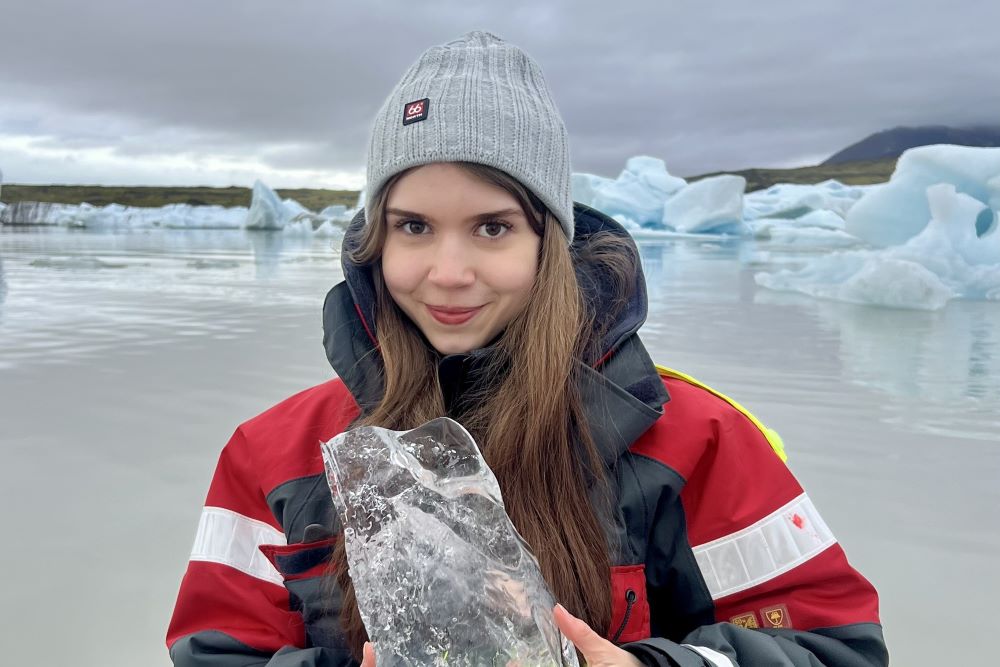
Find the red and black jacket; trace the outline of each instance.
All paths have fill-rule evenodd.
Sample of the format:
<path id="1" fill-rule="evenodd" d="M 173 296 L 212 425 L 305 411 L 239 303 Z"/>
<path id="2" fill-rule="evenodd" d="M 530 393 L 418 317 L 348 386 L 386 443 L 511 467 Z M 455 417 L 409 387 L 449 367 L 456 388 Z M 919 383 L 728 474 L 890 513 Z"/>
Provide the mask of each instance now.
<path id="1" fill-rule="evenodd" d="M 600 323 L 602 358 L 597 367 L 584 367 L 580 390 L 613 491 L 613 510 L 603 518 L 612 552 L 613 619 L 605 634 L 648 664 L 725 667 L 741 665 L 886 665 L 887 659 L 873 587 L 849 565 L 840 545 L 758 426 L 747 415 L 703 387 L 658 372 L 635 333 L 646 316 L 646 294 L 640 271 L 630 301 L 617 311 L 601 307 L 602 277 L 578 264 L 578 277 L 596 312 L 612 314 L 613 320 Z M 340 594 L 324 580 L 338 528 L 318 445 L 345 430 L 362 411 L 376 404 L 381 393 L 380 363 L 372 334 L 372 295 L 369 275 L 345 259 L 345 281 L 332 289 L 324 307 L 324 346 L 339 378 L 297 394 L 240 426 L 221 453 L 166 641 L 175 665 L 354 666 L 339 624 Z M 447 394 L 459 399 L 466 383 L 475 381 L 477 352 L 441 358 L 439 369 Z M 577 205 L 575 250 L 597 231 L 625 232 L 605 215 Z M 359 215 L 344 243 L 349 249 L 364 221 Z"/>

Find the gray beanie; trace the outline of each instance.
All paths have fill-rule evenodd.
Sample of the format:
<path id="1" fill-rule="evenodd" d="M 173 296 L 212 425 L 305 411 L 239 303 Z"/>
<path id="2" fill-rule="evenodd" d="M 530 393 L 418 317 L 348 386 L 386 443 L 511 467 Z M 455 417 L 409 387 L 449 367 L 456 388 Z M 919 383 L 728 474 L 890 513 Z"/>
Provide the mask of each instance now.
<path id="1" fill-rule="evenodd" d="M 374 119 L 367 161 L 366 209 L 370 209 L 374 197 L 392 175 L 414 166 L 437 162 L 465 161 L 491 166 L 511 175 L 534 193 L 557 218 L 570 241 L 574 234 L 568 135 L 539 66 L 527 53 L 488 32 L 474 31 L 446 44 L 430 48 L 412 65 L 387 98 Z"/>

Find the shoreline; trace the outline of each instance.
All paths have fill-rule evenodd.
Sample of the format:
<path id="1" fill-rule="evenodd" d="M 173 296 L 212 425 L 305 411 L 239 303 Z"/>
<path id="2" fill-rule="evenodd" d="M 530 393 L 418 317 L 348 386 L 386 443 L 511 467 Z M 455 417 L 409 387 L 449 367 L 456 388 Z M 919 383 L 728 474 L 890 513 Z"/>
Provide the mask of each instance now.
<path id="1" fill-rule="evenodd" d="M 154 208 L 172 204 L 185 204 L 201 206 L 250 207 L 252 187 L 165 186 L 32 185 L 11 183 L 3 185 L 0 191 L 0 202 L 11 204 L 23 201 L 76 205 L 88 203 L 98 207 L 114 203 L 127 206 Z M 835 179 L 846 185 L 864 185 L 887 182 L 895 167 L 896 158 L 882 160 L 782 169 L 755 168 L 709 173 L 686 177 L 689 183 L 711 176 L 726 174 L 743 176 L 747 181 L 746 193 L 761 190 L 778 183 L 815 184 L 830 179 Z M 331 205 L 343 205 L 349 208 L 357 203 L 359 190 L 337 190 L 306 188 L 279 188 L 274 191 L 282 198 L 291 198 L 314 212 Z"/>

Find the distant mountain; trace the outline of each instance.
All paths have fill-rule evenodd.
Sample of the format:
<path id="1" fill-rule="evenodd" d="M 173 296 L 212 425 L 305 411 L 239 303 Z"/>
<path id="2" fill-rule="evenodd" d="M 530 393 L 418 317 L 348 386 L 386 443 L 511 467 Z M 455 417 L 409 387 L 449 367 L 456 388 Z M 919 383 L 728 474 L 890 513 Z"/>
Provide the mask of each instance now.
<path id="1" fill-rule="evenodd" d="M 1000 147 L 1000 125 L 958 128 L 942 126 L 898 127 L 876 133 L 840 151 L 824 161 L 821 165 L 831 165 L 851 162 L 879 160 L 898 157 L 907 149 L 919 146 L 935 144 L 949 144 L 984 147 Z"/>

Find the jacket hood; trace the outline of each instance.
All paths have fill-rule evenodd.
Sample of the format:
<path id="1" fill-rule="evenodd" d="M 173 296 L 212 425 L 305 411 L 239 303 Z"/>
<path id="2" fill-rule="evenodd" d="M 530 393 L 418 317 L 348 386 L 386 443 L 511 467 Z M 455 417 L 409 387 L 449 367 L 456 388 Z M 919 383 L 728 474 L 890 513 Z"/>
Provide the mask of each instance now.
<path id="1" fill-rule="evenodd" d="M 647 315 L 647 295 L 644 277 L 637 258 L 629 299 L 624 305 L 612 303 L 613 288 L 597 266 L 582 259 L 587 245 L 595 233 L 608 232 L 625 239 L 635 248 L 633 240 L 620 224 L 595 209 L 576 203 L 574 207 L 575 234 L 571 247 L 579 285 L 593 312 L 606 319 L 595 321 L 595 332 L 604 331 L 596 348 L 597 363 L 586 368 L 581 393 L 592 417 L 591 430 L 600 445 L 602 432 L 612 429 L 604 435 L 618 444 L 612 447 L 616 459 L 626 438 L 625 449 L 658 418 L 668 397 L 654 366 L 636 334 Z M 354 263 L 350 258 L 351 252 L 359 246 L 366 222 L 363 209 L 353 219 L 345 235 L 341 255 L 345 280 L 329 291 L 324 306 L 324 346 L 330 363 L 352 393 L 363 412 L 377 405 L 383 391 L 381 359 L 377 351 L 374 314 L 375 296 L 371 268 Z M 439 361 L 439 371 L 454 376 L 456 366 L 473 366 L 486 350 L 475 350 L 463 355 L 447 355 Z"/>

